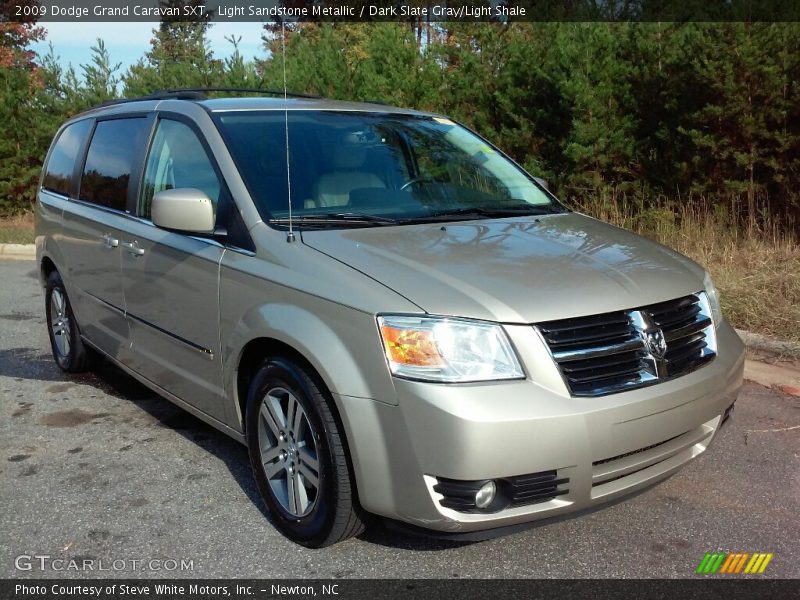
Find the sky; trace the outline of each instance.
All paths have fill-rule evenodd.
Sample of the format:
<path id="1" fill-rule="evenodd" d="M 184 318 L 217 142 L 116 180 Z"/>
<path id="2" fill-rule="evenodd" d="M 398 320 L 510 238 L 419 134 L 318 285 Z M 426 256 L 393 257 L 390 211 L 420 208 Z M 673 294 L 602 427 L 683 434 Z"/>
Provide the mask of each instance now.
<path id="1" fill-rule="evenodd" d="M 46 30 L 46 37 L 44 41 L 32 44 L 31 48 L 39 54 L 44 56 L 48 51 L 48 44 L 52 42 L 56 56 L 60 57 L 59 63 L 65 68 L 72 63 L 79 77 L 83 75 L 78 65 L 88 63 L 90 59 L 90 47 L 95 45 L 97 37 L 103 38 L 113 63 L 122 63 L 119 73 L 124 73 L 130 65 L 135 63 L 149 48 L 153 28 L 157 26 L 157 22 L 149 23 L 136 22 L 120 23 L 60 22 L 40 23 Z M 212 23 L 207 36 L 212 50 L 216 58 L 225 58 L 232 53 L 233 46 L 225 40 L 226 36 L 242 37 L 238 48 L 246 59 L 264 55 L 261 43 L 262 24 L 253 22 Z"/>

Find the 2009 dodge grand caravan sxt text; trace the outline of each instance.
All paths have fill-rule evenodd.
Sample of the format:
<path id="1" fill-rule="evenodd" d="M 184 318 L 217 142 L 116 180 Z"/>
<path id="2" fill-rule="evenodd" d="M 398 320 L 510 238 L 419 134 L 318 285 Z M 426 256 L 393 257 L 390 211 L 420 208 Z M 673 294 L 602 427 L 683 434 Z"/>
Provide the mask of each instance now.
<path id="1" fill-rule="evenodd" d="M 360 533 L 369 514 L 444 534 L 468 537 L 508 531 L 532 521 L 592 508 L 664 479 L 707 448 L 732 409 L 743 375 L 743 345 L 721 314 L 716 290 L 702 267 L 653 242 L 566 209 L 537 181 L 485 140 L 443 116 L 381 106 L 302 98 L 206 98 L 197 92 L 174 92 L 104 106 L 78 115 L 60 128 L 47 157 L 38 197 L 36 242 L 54 359 L 64 371 L 79 372 L 95 356 L 104 356 L 152 389 L 248 446 L 257 487 L 282 533 L 304 545 L 321 547 Z"/>

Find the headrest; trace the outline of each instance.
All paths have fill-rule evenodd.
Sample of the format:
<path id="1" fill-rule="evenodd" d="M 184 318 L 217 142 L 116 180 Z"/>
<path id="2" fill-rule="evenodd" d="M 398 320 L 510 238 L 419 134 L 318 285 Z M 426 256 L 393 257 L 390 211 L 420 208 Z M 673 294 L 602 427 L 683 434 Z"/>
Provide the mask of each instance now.
<path id="1" fill-rule="evenodd" d="M 366 147 L 352 144 L 343 144 L 334 150 L 333 159 L 333 164 L 336 169 L 345 169 L 352 170 L 363 166 L 365 162 L 367 149 Z"/>

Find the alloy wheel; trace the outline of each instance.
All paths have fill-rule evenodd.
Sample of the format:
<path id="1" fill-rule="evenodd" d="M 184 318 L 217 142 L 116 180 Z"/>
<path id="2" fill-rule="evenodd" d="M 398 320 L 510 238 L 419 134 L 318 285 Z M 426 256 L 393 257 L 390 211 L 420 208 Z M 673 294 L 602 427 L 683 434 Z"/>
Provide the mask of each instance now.
<path id="1" fill-rule="evenodd" d="M 302 405 L 290 391 L 280 386 L 268 391 L 262 400 L 258 423 L 258 441 L 261 461 L 267 480 L 274 495 L 283 508 L 295 518 L 304 517 L 312 511 L 319 496 L 319 463 L 314 431 Z"/>
<path id="2" fill-rule="evenodd" d="M 67 312 L 66 298 L 63 292 L 60 288 L 53 288 L 50 299 L 50 323 L 57 352 L 64 358 L 68 357 L 72 346 L 70 322 Z"/>

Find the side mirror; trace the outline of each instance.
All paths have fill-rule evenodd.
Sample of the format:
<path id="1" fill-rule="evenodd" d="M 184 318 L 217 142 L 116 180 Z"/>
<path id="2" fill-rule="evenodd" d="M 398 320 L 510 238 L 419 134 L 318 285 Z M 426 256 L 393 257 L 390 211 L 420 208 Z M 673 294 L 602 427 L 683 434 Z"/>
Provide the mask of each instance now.
<path id="1" fill-rule="evenodd" d="M 534 177 L 533 179 L 541 186 L 545 189 L 549 191 L 549 187 L 547 181 L 539 177 Z"/>
<path id="2" fill-rule="evenodd" d="M 213 233 L 215 226 L 214 206 L 210 198 L 203 191 L 193 188 L 178 188 L 161 191 L 153 195 L 151 209 L 152 220 L 155 225 L 162 228 L 194 233 Z"/>

